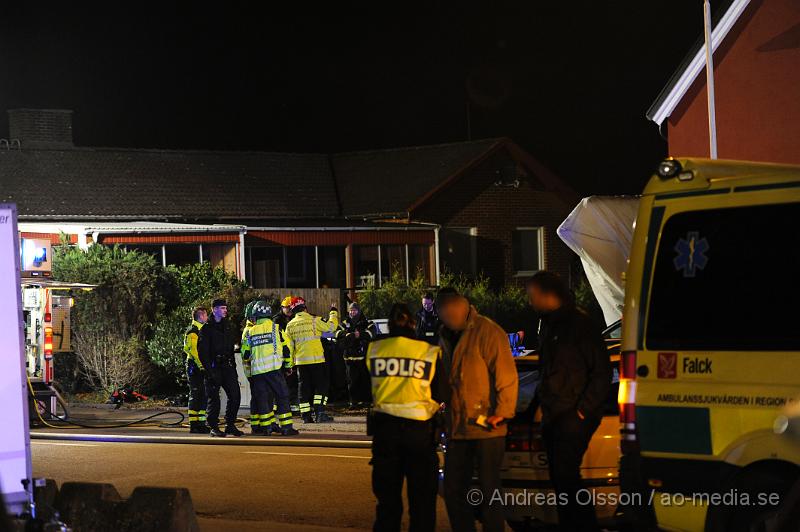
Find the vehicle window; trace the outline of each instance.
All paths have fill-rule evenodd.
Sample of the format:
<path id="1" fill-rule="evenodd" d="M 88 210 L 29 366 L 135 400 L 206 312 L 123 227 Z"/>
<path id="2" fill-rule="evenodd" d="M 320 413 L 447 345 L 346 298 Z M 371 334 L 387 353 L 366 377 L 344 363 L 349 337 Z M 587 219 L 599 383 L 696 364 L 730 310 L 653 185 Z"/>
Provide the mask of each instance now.
<path id="1" fill-rule="evenodd" d="M 800 234 L 795 228 L 800 215 L 800 203 L 793 203 L 685 212 L 670 217 L 663 226 L 660 245 L 656 255 L 645 340 L 647 349 L 670 350 L 800 350 L 800 329 L 795 312 L 786 311 L 800 301 Z"/>
<path id="2" fill-rule="evenodd" d="M 515 414 L 522 414 L 528 412 L 533 416 L 533 410 L 538 407 L 538 402 L 534 403 L 539 380 L 539 371 L 528 366 L 524 369 L 518 366 L 518 393 Z M 612 379 L 609 393 L 604 403 L 604 415 L 611 415 L 615 416 L 619 414 L 618 396 L 619 384 L 619 373 L 618 362 L 612 362 Z"/>
<path id="3" fill-rule="evenodd" d="M 607 329 L 604 333 L 604 338 L 609 339 L 621 339 L 621 320 L 611 327 Z"/>

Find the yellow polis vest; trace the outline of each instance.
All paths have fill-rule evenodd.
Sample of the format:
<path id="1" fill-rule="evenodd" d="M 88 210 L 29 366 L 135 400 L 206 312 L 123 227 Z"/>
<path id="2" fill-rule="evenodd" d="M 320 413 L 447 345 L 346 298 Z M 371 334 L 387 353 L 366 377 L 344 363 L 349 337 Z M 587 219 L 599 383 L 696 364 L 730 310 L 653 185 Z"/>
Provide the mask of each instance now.
<path id="1" fill-rule="evenodd" d="M 400 337 L 392 337 L 369 343 L 366 361 L 370 372 L 374 405 L 373 410 L 401 418 L 424 421 L 432 418 L 439 408 L 439 404 L 431 398 L 431 382 L 434 376 L 437 361 L 441 355 L 440 348 L 423 341 Z"/>

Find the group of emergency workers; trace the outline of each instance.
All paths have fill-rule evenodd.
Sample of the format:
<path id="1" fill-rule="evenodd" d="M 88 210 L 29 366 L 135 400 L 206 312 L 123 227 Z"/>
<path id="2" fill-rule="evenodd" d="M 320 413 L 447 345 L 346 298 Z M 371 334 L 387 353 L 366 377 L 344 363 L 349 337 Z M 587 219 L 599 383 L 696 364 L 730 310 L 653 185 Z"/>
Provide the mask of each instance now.
<path id="1" fill-rule="evenodd" d="M 221 437 L 243 435 L 236 425 L 240 398 L 234 353 L 238 343 L 244 375 L 251 390 L 250 413 L 251 433 L 255 435 L 294 435 L 298 433 L 293 426 L 289 385 L 296 378 L 297 408 L 304 423 L 326 423 L 334 420 L 326 411 L 331 381 L 329 365 L 326 361 L 325 345 L 332 341 L 340 351 L 345 364 L 350 407 L 365 408 L 372 404 L 372 389 L 366 357 L 369 344 L 379 336 L 375 323 L 366 318 L 357 303 L 349 303 L 347 315 L 341 321 L 335 304 L 331 305 L 329 315 L 325 318 L 309 314 L 303 297 L 287 296 L 282 300 L 279 312 L 273 315 L 267 301 L 256 300 L 249 303 L 244 310 L 245 322 L 241 337 L 233 337 L 234 325 L 227 319 L 227 303 L 221 299 L 213 301 L 211 315 L 203 308 L 197 307 L 192 314 L 192 320 L 184 335 L 184 350 L 186 354 L 186 369 L 190 388 L 188 414 L 191 432 Z M 439 320 L 433 307 L 433 295 L 429 293 L 423 297 L 414 335 L 431 344 L 438 343 Z M 225 390 L 227 401 L 224 430 L 219 429 L 220 389 Z"/>
<path id="2" fill-rule="evenodd" d="M 252 391 L 251 420 L 252 435 L 295 435 L 286 376 L 298 372 L 298 409 L 305 423 L 333 421 L 326 411 L 330 382 L 323 341 L 337 340 L 346 361 L 351 404 L 371 404 L 366 427 L 372 438 L 372 485 L 377 501 L 374 531 L 400 531 L 403 509 L 402 486 L 407 485 L 410 531 L 435 530 L 439 464 L 437 445 L 443 431 L 447 438 L 444 471 L 444 498 L 453 530 L 475 530 L 476 515 L 486 531 L 504 530 L 502 507 L 490 502 L 494 493 L 502 488 L 500 469 L 505 451 L 506 421 L 515 417 L 519 378 L 505 331 L 470 304 L 469 300 L 453 288 L 441 288 L 436 296 L 424 294 L 420 311 L 414 315 L 402 301 L 393 305 L 388 321 L 389 337 L 378 337 L 374 324 L 365 318 L 357 304 L 350 303 L 346 319 L 341 321 L 334 303 L 326 319 L 310 314 L 302 297 L 287 297 L 281 303 L 281 311 L 272 317 L 267 301 L 253 301 L 246 309 L 246 324 L 240 338 L 233 338 L 224 300 L 214 300 L 210 319 L 204 308 L 196 309 L 184 340 L 190 389 L 189 414 L 192 432 L 210 433 L 214 436 L 243 435 L 236 426 L 239 392 L 234 353 L 239 342 L 243 366 Z M 564 282 L 555 274 L 540 271 L 525 283 L 532 308 L 539 314 L 540 377 L 537 396 L 543 415 L 542 430 L 547 450 L 550 479 L 557 493 L 567 495 L 568 504 L 557 507 L 562 530 L 598 530 L 592 507 L 580 508 L 575 495 L 581 487 L 580 468 L 582 457 L 602 416 L 602 406 L 610 385 L 611 371 L 603 339 L 584 312 L 577 308 Z M 224 431 L 219 430 L 220 387 L 228 394 Z M 476 476 L 482 500 L 467 497 Z"/>

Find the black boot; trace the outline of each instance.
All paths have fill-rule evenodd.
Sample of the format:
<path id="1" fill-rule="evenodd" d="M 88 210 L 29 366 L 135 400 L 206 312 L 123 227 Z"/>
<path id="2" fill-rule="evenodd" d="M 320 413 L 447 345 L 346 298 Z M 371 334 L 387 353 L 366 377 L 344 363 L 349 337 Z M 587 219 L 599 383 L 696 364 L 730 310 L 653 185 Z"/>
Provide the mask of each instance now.
<path id="1" fill-rule="evenodd" d="M 215 427 L 210 427 L 209 431 L 211 436 L 214 437 L 226 437 L 227 434 L 219 429 L 219 427 L 213 426 Z"/>
<path id="2" fill-rule="evenodd" d="M 309 412 L 302 414 L 302 419 L 304 423 L 315 423 L 313 415 Z"/>
<path id="3" fill-rule="evenodd" d="M 251 425 L 251 434 L 254 435 L 263 435 L 265 432 L 265 428 L 267 427 L 263 427 L 260 425 Z"/>
<path id="4" fill-rule="evenodd" d="M 210 428 L 206 426 L 203 422 L 193 422 L 196 424 L 190 424 L 190 433 L 197 434 L 209 434 L 211 430 Z"/>
<path id="5" fill-rule="evenodd" d="M 315 423 L 324 423 L 333 422 L 334 418 L 326 413 L 323 406 L 318 406 L 316 409 Z"/>
<path id="6" fill-rule="evenodd" d="M 245 434 L 234 425 L 227 425 L 225 430 L 225 434 L 228 436 L 239 437 L 244 435 Z"/>
<path id="7" fill-rule="evenodd" d="M 299 431 L 295 429 L 292 425 L 287 425 L 289 426 L 282 427 L 279 432 L 277 432 L 278 435 L 283 436 L 295 436 L 299 434 Z"/>

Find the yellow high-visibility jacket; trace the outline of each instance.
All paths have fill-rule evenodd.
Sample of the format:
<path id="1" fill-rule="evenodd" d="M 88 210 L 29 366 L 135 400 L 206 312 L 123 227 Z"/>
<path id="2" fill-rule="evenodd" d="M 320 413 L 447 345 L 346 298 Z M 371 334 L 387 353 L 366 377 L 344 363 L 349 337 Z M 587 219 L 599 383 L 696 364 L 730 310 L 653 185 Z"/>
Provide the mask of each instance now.
<path id="1" fill-rule="evenodd" d="M 240 346 L 240 353 L 243 365 L 243 370 L 245 377 L 249 379 L 251 376 L 251 357 L 252 353 L 250 347 L 246 341 L 249 331 L 254 325 L 253 321 L 247 320 L 243 331 Z"/>
<path id="2" fill-rule="evenodd" d="M 327 322 L 304 311 L 296 314 L 288 324 L 284 333 L 285 339 L 290 355 L 294 361 L 294 365 L 298 366 L 325 362 L 323 347 L 321 339 L 322 335 L 326 333 L 333 334 L 338 326 L 339 322 L 339 315 L 337 310 L 331 310 Z"/>
<path id="3" fill-rule="evenodd" d="M 283 354 L 284 336 L 278 324 L 273 322 L 270 318 L 261 318 L 255 324 L 248 328 L 243 339 L 242 348 L 243 354 L 246 346 L 249 354 L 248 364 L 249 370 L 254 377 L 261 374 L 281 369 L 284 364 Z"/>
<path id="4" fill-rule="evenodd" d="M 188 360 L 193 360 L 199 369 L 204 369 L 202 364 L 199 358 L 197 346 L 200 330 L 205 325 L 193 319 L 191 324 L 187 329 L 184 335 L 183 350 L 186 354 Z"/>
<path id="5" fill-rule="evenodd" d="M 433 399 L 431 386 L 441 354 L 441 347 L 419 340 L 398 336 L 375 341 L 369 344 L 366 361 L 371 377 L 374 406 L 373 411 L 407 419 L 425 421 L 431 419 L 439 409 L 439 403 Z"/>

